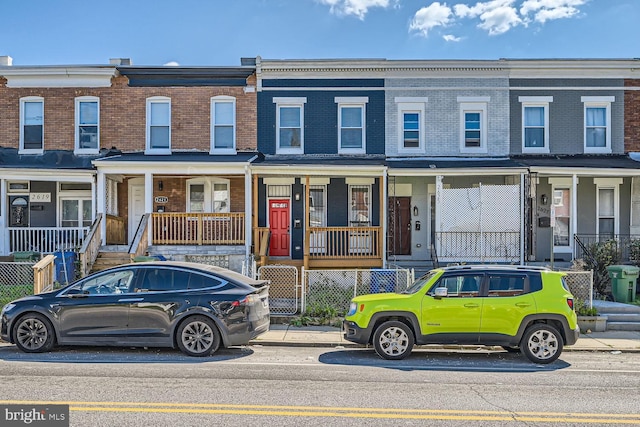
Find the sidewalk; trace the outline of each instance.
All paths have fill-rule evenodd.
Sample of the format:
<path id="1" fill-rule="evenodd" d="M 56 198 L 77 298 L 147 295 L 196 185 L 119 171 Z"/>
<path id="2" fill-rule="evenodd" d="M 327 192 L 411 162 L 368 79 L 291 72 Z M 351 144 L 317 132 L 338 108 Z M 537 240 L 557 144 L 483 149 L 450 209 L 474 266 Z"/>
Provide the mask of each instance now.
<path id="1" fill-rule="evenodd" d="M 324 326 L 317 326 L 299 327 L 280 324 L 272 324 L 269 331 L 250 342 L 254 345 L 314 347 L 362 347 L 362 345 L 347 341 L 342 337 L 342 332 L 339 328 Z M 640 353 L 640 332 L 634 331 L 605 331 L 581 335 L 576 345 L 565 347 L 564 351 L 611 351 L 634 352 Z"/>

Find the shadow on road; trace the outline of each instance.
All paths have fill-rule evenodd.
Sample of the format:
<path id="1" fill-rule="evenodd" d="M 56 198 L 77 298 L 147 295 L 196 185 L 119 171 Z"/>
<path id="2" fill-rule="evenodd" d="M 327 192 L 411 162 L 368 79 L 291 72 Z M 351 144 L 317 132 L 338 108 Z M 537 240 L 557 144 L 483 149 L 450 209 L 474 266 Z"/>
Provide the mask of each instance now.
<path id="1" fill-rule="evenodd" d="M 236 347 L 219 350 L 209 357 L 190 357 L 175 349 L 166 348 L 120 347 L 88 347 L 80 346 L 68 347 L 60 346 L 47 353 L 25 353 L 21 351 L 14 345 L 2 345 L 0 349 L 0 361 L 18 361 L 52 363 L 140 363 L 145 364 L 162 363 L 195 364 L 229 361 L 246 357 L 253 354 L 253 350 L 249 347 Z"/>
<path id="2" fill-rule="evenodd" d="M 509 353 L 504 351 L 478 350 L 414 349 L 410 356 L 402 360 L 385 360 L 379 357 L 373 349 L 351 349 L 327 352 L 321 355 L 318 360 L 322 363 L 333 365 L 366 366 L 372 366 L 405 371 L 459 371 L 482 372 L 510 372 L 517 373 L 554 371 L 569 368 L 570 364 L 560 359 L 548 365 L 535 364 L 529 361 L 525 356 L 518 353 Z"/>

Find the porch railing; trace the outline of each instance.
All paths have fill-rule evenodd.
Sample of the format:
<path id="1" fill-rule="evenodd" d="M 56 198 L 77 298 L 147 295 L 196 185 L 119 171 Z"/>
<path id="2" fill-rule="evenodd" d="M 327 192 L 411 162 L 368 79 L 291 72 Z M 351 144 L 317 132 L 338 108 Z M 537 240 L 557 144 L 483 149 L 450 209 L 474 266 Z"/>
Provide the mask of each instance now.
<path id="1" fill-rule="evenodd" d="M 80 262 L 80 277 L 84 277 L 88 274 L 97 258 L 101 245 L 101 225 L 103 216 L 99 213 L 84 241 L 83 244 L 78 253 Z"/>
<path id="2" fill-rule="evenodd" d="M 239 245 L 245 243 L 245 213 L 152 213 L 152 244 L 174 244 L 179 245 L 183 244 L 200 245 Z"/>
<path id="3" fill-rule="evenodd" d="M 590 252 L 596 243 L 604 244 L 613 240 L 620 256 L 619 262 L 635 262 L 640 263 L 640 235 L 636 234 L 604 234 L 576 234 L 573 239 L 580 244 L 574 245 L 574 259 L 580 259 L 594 256 Z"/>
<path id="4" fill-rule="evenodd" d="M 151 214 L 144 214 L 141 219 L 128 252 L 132 261 L 136 257 L 146 255 L 149 246 L 148 235 L 148 227 L 150 220 Z"/>
<path id="5" fill-rule="evenodd" d="M 455 231 L 453 232 L 436 232 L 436 247 L 439 261 L 450 262 L 497 262 L 510 263 L 519 262 L 521 255 L 521 236 L 520 232 L 512 232 L 508 231 L 500 232 L 487 232 Z"/>
<path id="6" fill-rule="evenodd" d="M 382 227 L 311 227 L 308 232 L 307 245 L 307 252 L 309 255 L 309 259 L 315 260 L 320 259 L 376 259 L 380 258 L 382 253 L 381 246 L 381 239 Z"/>
<path id="7" fill-rule="evenodd" d="M 106 245 L 121 245 L 126 244 L 126 224 L 124 218 L 111 215 L 106 215 Z"/>
<path id="8" fill-rule="evenodd" d="M 10 243 L 10 252 L 25 251 L 33 251 L 43 253 L 52 253 L 56 251 L 72 249 L 80 247 L 89 231 L 89 227 L 9 227 Z"/>
<path id="9" fill-rule="evenodd" d="M 34 276 L 34 282 L 33 293 L 38 294 L 52 290 L 55 278 L 55 266 L 54 261 L 55 257 L 52 255 L 48 255 L 44 257 L 33 266 Z"/>

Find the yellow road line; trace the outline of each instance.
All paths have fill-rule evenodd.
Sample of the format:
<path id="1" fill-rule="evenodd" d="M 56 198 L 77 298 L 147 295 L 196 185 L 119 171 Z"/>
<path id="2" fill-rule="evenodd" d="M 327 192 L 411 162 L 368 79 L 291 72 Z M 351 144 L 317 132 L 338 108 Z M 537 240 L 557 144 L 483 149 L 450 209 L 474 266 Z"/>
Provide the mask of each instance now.
<path id="1" fill-rule="evenodd" d="M 0 400 L 0 404 L 28 404 L 32 405 L 53 404 L 69 404 L 71 411 L 115 412 L 206 414 L 281 416 L 302 417 L 325 417 L 381 419 L 385 418 L 406 419 L 441 420 L 542 422 L 556 423 L 619 424 L 640 425 L 640 414 L 584 413 L 530 412 L 418 409 L 397 408 L 337 407 L 271 405 L 254 405 L 232 404 L 137 402 L 93 402 L 71 401 L 38 401 Z"/>

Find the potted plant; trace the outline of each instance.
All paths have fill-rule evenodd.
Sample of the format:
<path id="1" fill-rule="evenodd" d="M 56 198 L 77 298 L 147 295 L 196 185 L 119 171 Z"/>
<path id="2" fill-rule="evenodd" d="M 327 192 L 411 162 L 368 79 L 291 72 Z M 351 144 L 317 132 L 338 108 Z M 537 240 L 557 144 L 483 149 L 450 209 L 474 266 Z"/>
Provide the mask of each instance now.
<path id="1" fill-rule="evenodd" d="M 576 310 L 578 325 L 582 334 L 588 334 L 592 332 L 604 332 L 606 328 L 607 317 L 599 315 L 596 308 L 587 306 L 583 301 L 577 300 L 576 303 Z"/>

